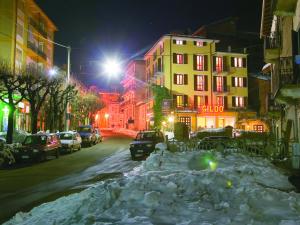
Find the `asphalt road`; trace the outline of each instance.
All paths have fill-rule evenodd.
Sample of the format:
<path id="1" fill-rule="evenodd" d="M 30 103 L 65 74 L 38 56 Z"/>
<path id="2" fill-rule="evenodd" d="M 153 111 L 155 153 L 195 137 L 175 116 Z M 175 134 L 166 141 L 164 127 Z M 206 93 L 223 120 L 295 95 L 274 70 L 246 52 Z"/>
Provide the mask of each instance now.
<path id="1" fill-rule="evenodd" d="M 0 171 L 0 224 L 11 217 L 17 212 L 22 211 L 28 211 L 39 204 L 57 199 L 59 197 L 72 193 L 80 191 L 96 182 L 120 176 L 124 173 L 129 171 L 140 163 L 131 160 L 128 148 L 132 138 L 117 135 L 110 133 L 106 133 L 105 137 L 103 142 L 88 148 L 83 148 L 79 151 L 71 154 L 63 155 L 58 159 L 49 160 L 46 162 L 29 165 L 25 165 L 19 168 L 5 169 Z"/>

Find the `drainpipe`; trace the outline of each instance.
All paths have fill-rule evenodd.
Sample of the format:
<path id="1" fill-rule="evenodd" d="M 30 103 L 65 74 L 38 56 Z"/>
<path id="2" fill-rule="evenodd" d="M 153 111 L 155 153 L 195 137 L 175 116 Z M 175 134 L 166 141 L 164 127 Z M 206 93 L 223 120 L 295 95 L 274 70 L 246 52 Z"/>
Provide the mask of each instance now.
<path id="1" fill-rule="evenodd" d="M 295 132 L 295 136 L 294 134 L 295 140 L 295 142 L 298 142 L 298 114 L 297 110 L 298 111 L 297 109 L 297 105 L 296 101 L 294 105 L 295 109 L 294 107 L 295 111 L 295 130 L 294 128 Z"/>

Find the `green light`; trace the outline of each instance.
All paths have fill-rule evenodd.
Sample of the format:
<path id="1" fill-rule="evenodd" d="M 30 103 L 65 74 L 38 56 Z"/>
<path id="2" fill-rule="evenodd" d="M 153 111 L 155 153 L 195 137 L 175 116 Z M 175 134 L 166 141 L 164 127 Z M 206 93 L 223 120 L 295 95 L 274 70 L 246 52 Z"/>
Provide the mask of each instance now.
<path id="1" fill-rule="evenodd" d="M 206 153 L 202 155 L 199 162 L 200 168 L 206 169 L 210 169 L 210 170 L 214 171 L 216 170 L 218 165 L 217 161 L 215 157 L 212 153 Z"/>
<path id="2" fill-rule="evenodd" d="M 229 180 L 227 180 L 226 185 L 227 188 L 231 188 L 232 186 L 232 182 Z"/>
<path id="3" fill-rule="evenodd" d="M 210 160 L 209 165 L 210 169 L 213 171 L 215 171 L 217 168 L 217 162 L 211 161 Z"/>

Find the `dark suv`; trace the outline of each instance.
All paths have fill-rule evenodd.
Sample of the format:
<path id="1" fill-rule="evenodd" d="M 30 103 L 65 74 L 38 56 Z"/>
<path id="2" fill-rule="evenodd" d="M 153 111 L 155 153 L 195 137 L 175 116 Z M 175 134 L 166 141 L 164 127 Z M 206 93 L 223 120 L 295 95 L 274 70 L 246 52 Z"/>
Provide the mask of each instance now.
<path id="1" fill-rule="evenodd" d="M 18 150 L 15 156 L 17 162 L 18 161 L 45 161 L 49 155 L 55 156 L 57 159 L 59 156 L 59 150 L 61 146 L 60 140 L 56 134 L 51 134 L 42 133 L 38 134 L 35 134 L 27 136 L 22 144 L 22 147 L 18 148 Z"/>
<path id="2" fill-rule="evenodd" d="M 158 131 L 141 131 L 143 132 L 139 132 L 134 140 L 130 145 L 130 150 L 132 159 L 134 160 L 139 157 L 143 157 L 148 156 L 154 151 L 155 147 L 156 144 L 160 142 L 164 142 L 164 137 L 162 132 Z"/>
<path id="3" fill-rule="evenodd" d="M 97 138 L 94 130 L 92 126 L 90 125 L 82 125 L 84 126 L 79 126 L 77 130 L 80 135 L 82 139 L 82 144 L 89 145 L 87 146 L 92 146 L 92 145 L 97 143 Z"/>

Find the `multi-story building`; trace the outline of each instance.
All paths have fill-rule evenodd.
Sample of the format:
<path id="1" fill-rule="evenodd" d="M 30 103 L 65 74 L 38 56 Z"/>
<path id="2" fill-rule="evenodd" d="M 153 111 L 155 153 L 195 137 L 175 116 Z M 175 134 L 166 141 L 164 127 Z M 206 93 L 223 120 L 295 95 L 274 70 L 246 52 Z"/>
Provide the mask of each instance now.
<path id="1" fill-rule="evenodd" d="M 123 85 L 124 91 L 122 97 L 122 101 L 120 105 L 121 114 L 123 115 L 123 123 L 121 127 L 134 130 L 142 130 L 146 129 L 146 103 L 145 99 L 146 95 L 146 89 L 148 85 L 146 82 L 145 69 L 145 60 L 132 60 L 127 66 L 125 71 L 125 75 L 121 83 Z"/>
<path id="2" fill-rule="evenodd" d="M 239 120 L 247 118 L 253 114 L 247 111 L 248 99 L 247 54 L 228 52 L 217 52 L 216 49 L 217 40 L 207 39 L 198 36 L 176 35 L 163 35 L 156 43 L 144 56 L 146 63 L 146 74 L 148 82 L 166 87 L 170 92 L 173 104 L 173 112 L 175 116 L 175 121 L 186 123 L 192 131 L 202 128 L 217 128 L 224 127 L 229 125 L 235 127 L 239 126 L 247 130 L 253 130 L 257 126 L 246 126 L 247 123 L 238 123 Z M 153 115 L 152 113 L 153 101 L 150 87 L 148 87 L 148 116 L 147 120 L 151 122 Z"/>
<path id="3" fill-rule="evenodd" d="M 273 131 L 277 138 L 277 140 L 284 140 L 287 147 L 288 142 L 299 142 L 299 125 L 300 111 L 299 107 L 300 91 L 299 84 L 300 80 L 299 76 L 300 52 L 299 48 L 300 6 L 300 1 L 295 0 L 289 1 L 280 0 L 276 1 L 272 0 L 263 0 L 260 36 L 264 41 L 264 60 L 266 64 L 263 69 L 268 69 L 271 73 L 271 92 L 269 110 L 269 114 L 273 124 Z"/>
<path id="4" fill-rule="evenodd" d="M 54 33 L 57 29 L 54 24 L 36 3 L 32 0 L 0 0 L 0 59 L 11 65 L 14 69 L 21 69 L 25 66 L 31 64 L 35 65 L 40 68 L 45 69 L 52 67 L 53 63 L 53 43 Z"/>
<path id="5" fill-rule="evenodd" d="M 0 0 L 0 62 L 10 65 L 15 73 L 24 68 L 28 65 L 35 66 L 40 69 L 50 69 L 53 65 L 53 53 L 54 49 L 53 44 L 54 33 L 57 29 L 53 23 L 34 1 L 35 0 Z M 29 116 L 30 110 L 29 105 L 25 100 L 19 104 L 18 110 L 16 112 L 16 129 L 29 130 L 30 125 Z M 0 103 L 0 131 L 7 130 L 8 114 L 3 103 Z"/>
<path id="6" fill-rule="evenodd" d="M 110 128 L 108 129 L 115 128 L 120 128 L 122 123 L 123 123 L 123 119 L 120 115 L 120 93 L 114 92 L 101 92 L 100 91 L 99 96 L 104 106 L 102 109 L 95 114 L 94 127 L 103 128 Z"/>

